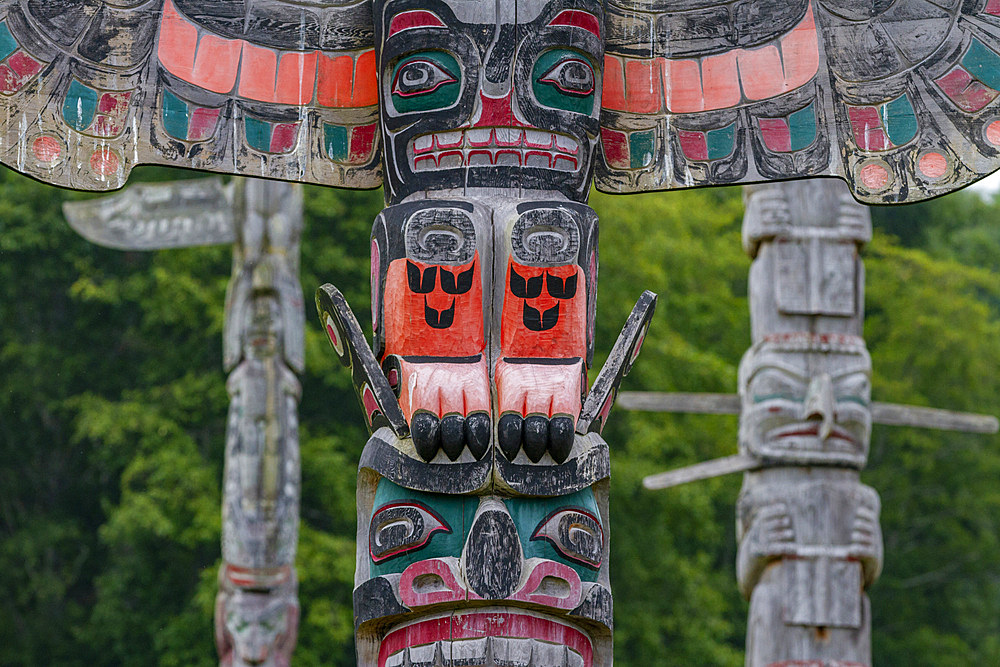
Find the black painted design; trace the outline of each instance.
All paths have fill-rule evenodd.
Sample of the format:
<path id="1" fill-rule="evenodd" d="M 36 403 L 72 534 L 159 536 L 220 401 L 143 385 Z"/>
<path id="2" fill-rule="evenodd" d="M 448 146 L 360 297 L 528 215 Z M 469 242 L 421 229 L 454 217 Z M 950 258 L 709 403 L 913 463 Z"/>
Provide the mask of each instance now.
<path id="1" fill-rule="evenodd" d="M 522 318 L 524 326 L 529 330 L 537 332 L 549 330 L 555 327 L 558 322 L 559 316 L 559 304 L 543 311 L 534 308 L 526 302 L 523 305 Z M 538 276 L 539 280 L 542 276 Z"/>
<path id="2" fill-rule="evenodd" d="M 421 271 L 420 267 L 408 260 L 406 264 L 407 278 L 408 286 L 411 291 L 418 294 L 428 294 L 434 291 L 438 268 L 437 266 L 431 266 L 426 268 Z"/>
<path id="3" fill-rule="evenodd" d="M 459 295 L 467 293 L 472 287 L 476 266 L 474 265 L 468 269 L 457 274 L 443 267 L 440 268 L 441 287 L 444 292 L 451 295 Z"/>
<path id="4" fill-rule="evenodd" d="M 425 296 L 424 313 L 425 321 L 431 327 L 437 329 L 445 329 L 451 327 L 454 322 L 455 312 L 455 305 L 456 301 L 453 297 L 451 306 L 443 310 L 439 311 L 429 306 Z"/>
<path id="5" fill-rule="evenodd" d="M 488 509 L 479 513 L 474 522 L 467 541 L 466 552 L 466 576 L 471 589 L 484 599 L 505 599 L 515 591 L 521 575 L 522 567 L 522 555 L 516 527 L 513 520 L 505 509 Z"/>
<path id="6" fill-rule="evenodd" d="M 577 273 L 564 279 L 550 274 L 547 271 L 545 275 L 546 281 L 546 289 L 549 295 L 558 299 L 570 299 L 574 297 L 577 291 L 578 277 Z"/>
<path id="7" fill-rule="evenodd" d="M 540 297 L 543 285 L 543 277 L 541 275 L 526 279 L 522 276 L 511 266 L 510 277 L 510 290 L 513 295 L 519 298 L 526 299 Z"/>
<path id="8" fill-rule="evenodd" d="M 383 507 L 374 513 L 369 526 L 369 550 L 372 561 L 379 562 L 422 548 L 428 544 L 432 536 L 438 532 L 451 532 L 451 527 L 431 509 L 415 500 Z"/>
<path id="9" fill-rule="evenodd" d="M 550 542 L 561 555 L 568 559 L 595 570 L 601 568 L 604 546 L 603 529 L 598 519 L 582 509 L 576 508 L 562 508 L 551 513 L 539 523 L 530 540 L 544 540 Z"/>

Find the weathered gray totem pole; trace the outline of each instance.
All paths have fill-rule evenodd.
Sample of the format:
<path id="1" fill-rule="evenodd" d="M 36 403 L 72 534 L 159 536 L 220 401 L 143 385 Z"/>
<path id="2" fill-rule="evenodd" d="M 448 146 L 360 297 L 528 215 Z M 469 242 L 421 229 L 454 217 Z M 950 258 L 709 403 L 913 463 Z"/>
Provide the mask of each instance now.
<path id="1" fill-rule="evenodd" d="M 862 338 L 864 273 L 859 251 L 872 235 L 868 210 L 854 201 L 844 184 L 833 180 L 810 179 L 791 183 L 747 186 L 743 245 L 753 258 L 749 284 L 752 342 L 740 365 L 740 452 L 761 462 L 745 475 L 737 509 L 737 576 L 741 592 L 750 599 L 746 662 L 749 667 L 796 664 L 821 666 L 870 665 L 870 607 L 864 591 L 877 578 L 883 562 L 878 493 L 859 482 L 859 472 L 866 464 L 871 427 L 870 394 L 871 361 Z"/>
<path id="2" fill-rule="evenodd" d="M 615 194 L 836 175 L 867 203 L 913 201 L 952 191 L 1000 167 L 1000 4 L 997 0 L 872 2 L 845 0 L 531 0 L 483 2 L 464 0 L 268 0 L 220 2 L 205 0 L 0 0 L 0 160 L 50 184 L 93 190 L 121 187 L 135 164 L 154 163 L 352 188 L 385 187 L 387 207 L 374 223 L 371 251 L 375 350 L 370 349 L 339 292 L 326 286 L 318 294 L 319 313 L 337 355 L 350 368 L 373 435 L 358 466 L 358 557 L 355 600 L 359 661 L 364 665 L 608 665 L 611 660 L 611 599 L 607 569 L 608 445 L 598 436 L 648 324 L 654 297 L 642 296 L 606 366 L 588 392 L 586 376 L 592 360 L 597 268 L 597 220 L 586 201 L 591 185 Z M 270 485 L 286 471 L 271 456 L 289 425 L 240 383 L 266 376 L 277 396 L 294 397 L 294 386 L 275 359 L 294 367 L 286 337 L 268 328 L 269 283 L 249 267 L 246 325 L 261 335 L 235 355 L 234 396 L 249 418 L 230 442 L 246 466 L 228 471 L 242 484 Z M 807 342 L 766 351 L 807 367 L 818 353 Z M 282 512 L 279 487 L 263 486 L 262 505 Z M 254 523 L 257 510 L 230 508 L 226 518 Z M 284 558 L 276 555 L 240 568 L 271 569 Z M 822 369 L 816 377 L 816 401 L 825 393 Z M 795 619 L 824 620 L 803 610 Z"/>
<path id="3" fill-rule="evenodd" d="M 233 271 L 227 292 L 223 339 L 225 369 L 230 372 L 227 387 L 231 400 L 227 423 L 223 491 L 222 556 L 215 619 L 217 647 L 223 666 L 264 665 L 287 667 L 296 639 L 298 616 L 297 585 L 294 564 L 297 541 L 300 476 L 297 409 L 301 388 L 296 375 L 304 369 L 304 314 L 302 292 L 298 277 L 299 241 L 302 225 L 301 186 L 258 179 L 238 179 L 226 187 L 217 179 L 136 186 L 102 199 L 66 204 L 65 211 L 70 224 L 87 239 L 110 248 L 149 250 L 233 242 Z"/>
<path id="4" fill-rule="evenodd" d="M 299 242 L 302 226 L 302 187 L 250 178 L 241 192 L 243 214 L 233 254 L 233 274 L 227 292 L 224 337 L 224 363 L 230 375 L 226 385 L 231 398 L 227 428 L 223 495 L 222 554 L 216 610 L 216 641 L 222 665 L 268 665 L 287 667 L 295 645 L 299 613 L 295 567 L 299 513 L 300 473 L 297 407 L 302 388 L 296 375 L 304 370 L 304 314 L 302 292 L 298 277 Z"/>

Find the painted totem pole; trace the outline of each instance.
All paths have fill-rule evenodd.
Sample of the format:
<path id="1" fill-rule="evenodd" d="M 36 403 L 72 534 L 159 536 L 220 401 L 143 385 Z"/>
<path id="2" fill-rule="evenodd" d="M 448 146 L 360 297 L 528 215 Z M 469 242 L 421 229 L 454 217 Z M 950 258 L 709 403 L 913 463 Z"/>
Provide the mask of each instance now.
<path id="1" fill-rule="evenodd" d="M 841 182 L 812 179 L 797 182 L 747 187 L 743 245 L 753 258 L 749 287 L 753 344 L 740 364 L 739 389 L 742 405 L 739 442 L 741 453 L 757 458 L 763 465 L 745 473 L 737 509 L 737 576 L 741 592 L 750 599 L 746 665 L 753 667 L 790 664 L 870 666 L 870 605 L 864 591 L 876 579 L 883 563 L 878 494 L 858 480 L 867 459 L 871 426 L 870 399 L 871 361 L 862 338 L 864 274 L 858 251 L 872 236 L 868 210 L 855 202 Z"/>
<path id="2" fill-rule="evenodd" d="M 138 186 L 102 199 L 69 203 L 64 208 L 71 225 L 86 238 L 101 245 L 123 249 L 156 249 L 233 242 L 233 270 L 227 293 L 223 340 L 225 369 L 230 372 L 227 387 L 231 399 L 227 423 L 223 490 L 222 555 L 215 618 L 217 648 L 223 665 L 288 665 L 295 644 L 298 618 L 297 584 L 294 563 L 297 539 L 300 484 L 297 409 L 301 388 L 296 375 L 304 369 L 304 308 L 298 274 L 299 240 L 302 224 L 301 186 L 259 179 L 241 179 L 225 187 L 216 179 Z"/>
<path id="3" fill-rule="evenodd" d="M 585 376 L 591 360 L 597 271 L 597 223 L 586 203 L 590 185 L 620 193 L 821 176 L 842 177 L 858 198 L 872 202 L 914 201 L 954 190 L 1000 168 L 1000 2 L 989 0 L 856 3 L 851 0 L 531 0 L 487 3 L 464 0 L 267 0 L 218 3 L 205 0 L 0 0 L 0 158 L 14 168 L 51 183 L 84 189 L 120 188 L 134 164 L 157 163 L 345 187 L 385 187 L 387 205 L 372 234 L 374 353 L 337 290 L 322 288 L 317 301 L 336 353 L 349 366 L 373 433 L 360 463 L 356 619 L 362 664 L 610 664 L 611 607 L 607 571 L 607 446 L 598 434 L 645 331 L 654 299 L 642 296 L 607 365 L 588 393 Z"/>

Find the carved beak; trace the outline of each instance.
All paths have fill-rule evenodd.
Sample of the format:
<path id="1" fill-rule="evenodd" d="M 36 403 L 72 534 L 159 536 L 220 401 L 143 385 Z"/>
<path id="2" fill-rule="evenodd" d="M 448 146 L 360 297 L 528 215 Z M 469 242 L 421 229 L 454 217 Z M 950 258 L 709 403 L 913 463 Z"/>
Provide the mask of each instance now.
<path id="1" fill-rule="evenodd" d="M 831 432 L 835 410 L 835 406 L 831 379 L 829 374 L 823 373 L 811 378 L 807 391 L 804 406 L 804 417 L 808 420 L 820 420 L 818 433 L 820 440 L 825 440 Z"/>

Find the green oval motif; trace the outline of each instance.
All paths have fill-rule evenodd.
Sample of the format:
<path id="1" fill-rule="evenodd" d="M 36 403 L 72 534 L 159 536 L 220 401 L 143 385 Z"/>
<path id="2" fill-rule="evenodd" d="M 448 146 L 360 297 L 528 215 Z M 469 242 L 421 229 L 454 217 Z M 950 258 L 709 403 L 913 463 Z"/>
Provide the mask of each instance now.
<path id="1" fill-rule="evenodd" d="M 389 84 L 392 103 L 397 112 L 404 113 L 444 109 L 453 105 L 458 101 L 461 91 L 461 69 L 457 60 L 448 53 L 440 51 L 425 51 L 411 54 L 403 58 L 394 66 Z"/>
<path id="2" fill-rule="evenodd" d="M 551 108 L 589 115 L 593 113 L 594 109 L 597 75 L 587 56 L 577 51 L 566 49 L 552 49 L 541 54 L 535 62 L 532 69 L 532 90 L 537 101 L 544 106 Z"/>

